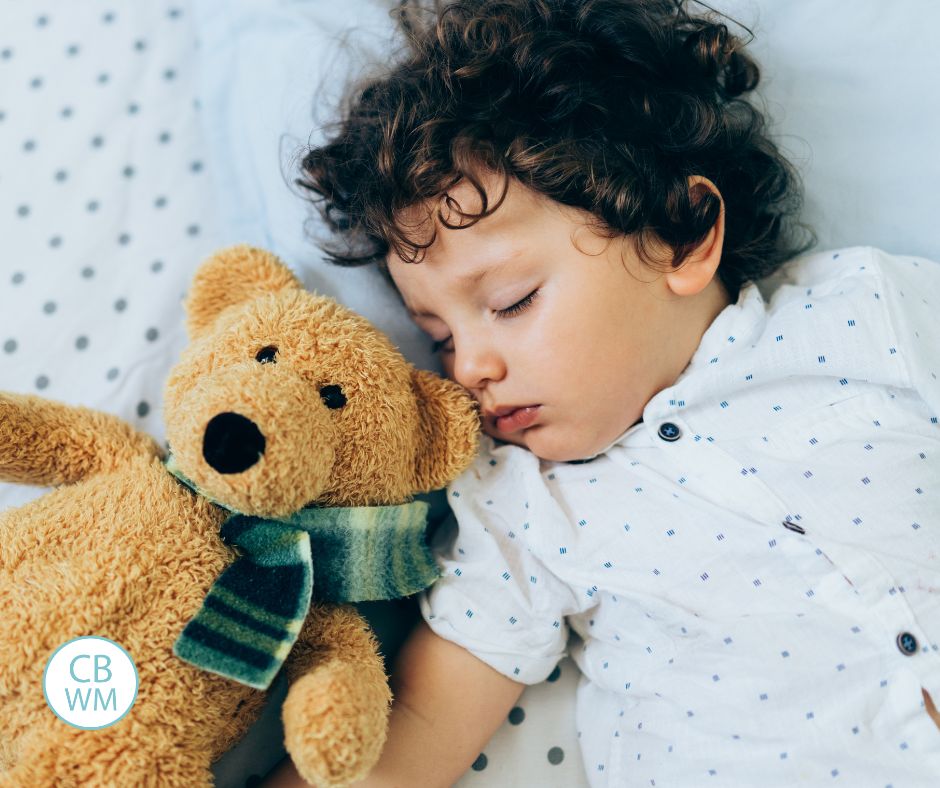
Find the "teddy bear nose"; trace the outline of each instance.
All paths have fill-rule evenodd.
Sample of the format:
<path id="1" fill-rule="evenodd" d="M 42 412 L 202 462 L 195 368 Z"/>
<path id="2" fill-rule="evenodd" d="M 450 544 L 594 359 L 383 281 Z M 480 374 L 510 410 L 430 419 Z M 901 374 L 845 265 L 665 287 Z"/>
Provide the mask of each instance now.
<path id="1" fill-rule="evenodd" d="M 203 457 L 212 468 L 223 474 L 239 473 L 253 466 L 265 452 L 265 438 L 255 423 L 242 415 L 232 412 L 226 412 L 214 416 L 209 422 L 205 431 L 203 443 Z"/>

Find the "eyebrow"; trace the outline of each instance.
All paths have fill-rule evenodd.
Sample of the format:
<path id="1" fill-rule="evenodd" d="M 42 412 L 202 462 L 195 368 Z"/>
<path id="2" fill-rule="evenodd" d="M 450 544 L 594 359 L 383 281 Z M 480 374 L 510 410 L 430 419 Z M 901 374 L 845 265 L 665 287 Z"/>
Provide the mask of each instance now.
<path id="1" fill-rule="evenodd" d="M 433 313 L 424 311 L 418 311 L 414 310 L 406 305 L 407 313 L 413 318 L 434 318 L 438 317 Z"/>
<path id="2" fill-rule="evenodd" d="M 497 264 L 471 271 L 456 278 L 465 287 L 467 287 L 478 284 L 493 270 L 501 268 L 503 264 Z"/>

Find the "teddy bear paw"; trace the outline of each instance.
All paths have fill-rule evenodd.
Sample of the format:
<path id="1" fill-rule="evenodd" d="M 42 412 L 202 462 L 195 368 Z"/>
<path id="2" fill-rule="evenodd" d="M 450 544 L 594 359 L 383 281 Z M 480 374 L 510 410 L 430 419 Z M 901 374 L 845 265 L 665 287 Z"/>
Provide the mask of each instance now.
<path id="1" fill-rule="evenodd" d="M 322 666 L 296 680 L 291 686 L 283 706 L 285 745 L 300 775 L 315 785 L 337 788 L 358 780 L 368 774 L 378 759 L 385 741 L 391 696 L 384 673 L 365 671 L 351 664 L 333 662 Z"/>

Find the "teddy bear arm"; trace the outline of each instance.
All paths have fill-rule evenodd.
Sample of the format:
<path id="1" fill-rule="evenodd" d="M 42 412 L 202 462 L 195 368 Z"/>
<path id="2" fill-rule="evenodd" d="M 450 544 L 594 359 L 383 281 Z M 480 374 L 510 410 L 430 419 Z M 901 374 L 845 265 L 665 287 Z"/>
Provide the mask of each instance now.
<path id="1" fill-rule="evenodd" d="M 44 486 L 70 484 L 92 475 L 113 470 L 136 458 L 159 456 L 160 450 L 152 438 L 136 430 L 118 417 L 82 407 L 75 407 L 36 396 L 0 393 L 0 480 Z"/>
<path id="2" fill-rule="evenodd" d="M 385 742 L 391 695 L 378 646 L 369 626 L 353 607 L 314 605 L 288 664 L 289 691 L 282 710 L 286 747 L 298 771 L 305 780 L 319 786 L 344 786 L 365 776 L 377 761 Z"/>
<path id="3" fill-rule="evenodd" d="M 319 604 L 313 603 L 288 661 L 288 679 L 307 673 L 318 665 L 337 660 L 369 668 L 383 665 L 378 649 L 378 643 L 369 625 L 356 608 L 350 605 Z"/>

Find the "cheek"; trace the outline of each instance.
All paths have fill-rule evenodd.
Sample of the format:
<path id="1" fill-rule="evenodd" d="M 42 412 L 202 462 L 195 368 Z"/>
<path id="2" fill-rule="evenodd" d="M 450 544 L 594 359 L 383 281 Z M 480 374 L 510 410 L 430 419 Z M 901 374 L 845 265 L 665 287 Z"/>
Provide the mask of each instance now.
<path id="1" fill-rule="evenodd" d="M 536 315 L 515 348 L 516 355 L 526 362 L 533 371 L 540 369 L 550 373 L 561 371 L 566 378 L 594 363 L 594 358 L 600 351 L 605 338 L 603 321 L 594 315 L 590 307 L 563 295 Z"/>
<path id="2" fill-rule="evenodd" d="M 605 391 L 622 389 L 623 384 L 643 369 L 641 339 L 634 334 L 629 318 L 623 314 L 623 304 L 613 305 L 601 295 L 584 299 L 564 299 L 550 315 L 541 316 L 533 325 L 527 344 L 526 362 L 536 374 L 549 374 L 548 380 L 561 378 L 573 397 L 582 397 L 589 392 L 592 397 L 606 397 Z"/>

